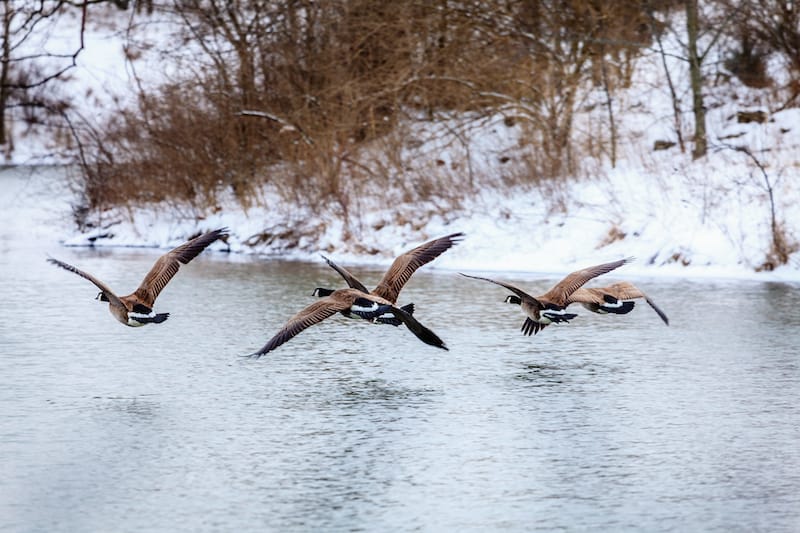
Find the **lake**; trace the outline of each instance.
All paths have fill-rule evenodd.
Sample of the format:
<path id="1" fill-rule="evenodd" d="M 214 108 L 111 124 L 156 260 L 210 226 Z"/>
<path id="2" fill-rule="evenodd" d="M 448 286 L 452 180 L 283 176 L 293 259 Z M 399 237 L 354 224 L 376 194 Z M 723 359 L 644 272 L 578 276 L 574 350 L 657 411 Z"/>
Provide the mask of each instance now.
<path id="1" fill-rule="evenodd" d="M 0 333 L 0 532 L 269 531 L 799 531 L 800 525 L 800 292 L 798 284 L 732 280 L 633 279 L 672 319 L 667 328 L 643 301 L 626 316 L 600 316 L 578 308 L 579 317 L 567 325 L 552 325 L 533 338 L 519 332 L 524 318 L 518 307 L 503 303 L 507 290 L 444 270 L 423 266 L 402 291 L 399 304 L 416 303 L 416 317 L 446 341 L 450 352 L 423 345 L 406 328 L 367 324 L 334 316 L 260 359 L 241 357 L 260 348 L 292 314 L 314 301 L 314 287 L 343 287 L 338 275 L 321 261 L 308 263 L 206 252 L 181 269 L 156 302 L 156 311 L 172 313 L 164 324 L 129 329 L 115 321 L 89 282 L 45 262 L 48 253 L 96 275 L 121 293 L 132 292 L 163 250 L 63 248 L 42 227 L 70 223 L 57 173 L 0 172 L 0 293 L 4 303 Z M 553 275 L 486 273 L 538 293 L 558 280 Z M 343 264 L 370 287 L 383 276 L 380 267 Z M 622 271 L 604 276 L 607 281 L 625 279 Z"/>

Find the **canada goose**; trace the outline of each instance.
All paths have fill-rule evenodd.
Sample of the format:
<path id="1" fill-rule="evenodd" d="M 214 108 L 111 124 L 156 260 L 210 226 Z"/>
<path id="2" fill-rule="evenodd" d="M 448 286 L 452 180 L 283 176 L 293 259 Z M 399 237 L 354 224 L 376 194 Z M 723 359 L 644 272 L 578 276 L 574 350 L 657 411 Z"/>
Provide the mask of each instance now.
<path id="1" fill-rule="evenodd" d="M 349 287 L 384 299 L 395 305 L 400 292 L 415 271 L 422 266 L 432 261 L 444 252 L 460 242 L 464 234 L 459 232 L 432 240 L 402 254 L 395 259 L 375 289 L 371 292 L 352 274 L 323 255 L 323 259 L 344 278 Z M 389 324 L 399 326 L 402 320 L 389 313 L 376 319 L 375 323 Z M 312 294 L 323 297 L 333 294 L 333 289 L 317 287 Z M 409 314 L 414 314 L 414 303 L 400 307 Z"/>
<path id="2" fill-rule="evenodd" d="M 609 272 L 633 260 L 629 258 L 594 266 L 571 273 L 544 294 L 535 298 L 513 285 L 481 277 L 461 274 L 466 277 L 487 281 L 501 286 L 515 293 L 515 295 L 510 295 L 505 299 L 506 303 L 521 305 L 523 311 L 527 316 L 521 330 L 526 335 L 536 334 L 550 323 L 567 323 L 579 315 L 566 312 L 566 306 L 570 304 L 569 296 L 588 281 L 598 276 Z"/>
<path id="3" fill-rule="evenodd" d="M 373 321 L 386 314 L 390 313 L 404 324 L 421 340 L 427 344 L 446 350 L 444 342 L 433 332 L 421 324 L 406 311 L 395 306 L 387 299 L 352 288 L 346 288 L 333 291 L 305 308 L 294 316 L 258 351 L 249 356 L 258 358 L 283 344 L 307 328 L 322 321 L 337 313 L 341 313 L 349 317 Z"/>
<path id="4" fill-rule="evenodd" d="M 639 298 L 643 298 L 659 316 L 665 324 L 669 326 L 669 319 L 665 314 L 648 296 L 632 283 L 626 282 L 621 282 L 605 287 L 590 288 L 580 287 L 568 297 L 569 303 L 579 303 L 592 312 L 603 314 L 607 313 L 626 314 L 634 308 L 635 302 L 630 301 Z"/>
<path id="5" fill-rule="evenodd" d="M 47 258 L 49 262 L 74 273 L 90 281 L 101 291 L 95 299 L 109 303 L 109 310 L 116 319 L 127 326 L 138 327 L 150 323 L 162 323 L 168 318 L 169 313 L 154 313 L 152 307 L 158 295 L 179 269 L 180 265 L 188 263 L 213 242 L 228 235 L 227 228 L 221 228 L 201 235 L 192 239 L 161 256 L 155 263 L 135 292 L 126 296 L 118 296 L 105 284 L 93 276 L 73 266 L 51 257 Z"/>

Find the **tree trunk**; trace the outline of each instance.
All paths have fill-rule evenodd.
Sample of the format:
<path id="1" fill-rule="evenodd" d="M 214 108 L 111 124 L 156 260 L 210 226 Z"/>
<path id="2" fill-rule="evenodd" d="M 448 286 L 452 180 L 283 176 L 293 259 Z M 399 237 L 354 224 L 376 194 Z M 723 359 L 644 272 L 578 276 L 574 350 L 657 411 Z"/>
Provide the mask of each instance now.
<path id="1" fill-rule="evenodd" d="M 706 156 L 707 146 L 705 114 L 702 91 L 703 87 L 701 68 L 701 59 L 697 53 L 698 21 L 698 11 L 697 0 L 685 0 L 687 20 L 688 55 L 690 70 L 690 81 L 693 100 L 693 110 L 695 122 L 694 148 L 692 152 L 693 160 Z"/>
<path id="2" fill-rule="evenodd" d="M 609 86 L 609 79 L 604 51 L 601 47 L 601 58 L 600 56 L 602 79 L 603 87 L 606 97 L 606 104 L 608 112 L 610 144 L 610 156 L 612 169 L 616 167 L 617 151 L 617 132 L 611 90 Z"/>
<path id="3" fill-rule="evenodd" d="M 673 114 L 673 119 L 675 131 L 681 153 L 685 153 L 686 149 L 684 140 L 680 104 L 679 98 L 671 75 L 667 61 L 667 57 L 660 34 L 657 31 L 655 36 L 659 49 L 662 64 L 664 71 L 665 77 L 670 94 Z M 654 20 L 654 14 L 650 13 L 651 20 Z"/>
<path id="4" fill-rule="evenodd" d="M 13 15 L 13 8 L 6 3 L 4 4 L 2 35 L 2 56 L 0 59 L 0 146 L 5 145 L 7 141 L 6 130 L 6 113 L 8 101 L 8 79 L 10 64 L 10 26 Z"/>

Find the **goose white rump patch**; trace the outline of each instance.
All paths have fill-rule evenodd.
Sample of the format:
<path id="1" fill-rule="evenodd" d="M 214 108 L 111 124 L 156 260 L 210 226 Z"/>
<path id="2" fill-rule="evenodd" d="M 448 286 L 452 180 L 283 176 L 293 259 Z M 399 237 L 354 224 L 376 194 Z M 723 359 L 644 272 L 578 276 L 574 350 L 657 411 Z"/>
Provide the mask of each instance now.
<path id="1" fill-rule="evenodd" d="M 155 317 L 157 313 L 153 312 L 148 314 L 133 312 L 128 312 L 128 320 L 127 322 L 129 326 L 138 327 L 143 326 L 149 321 L 147 320 L 141 323 L 138 319 L 142 318 L 145 319 L 151 319 Z"/>

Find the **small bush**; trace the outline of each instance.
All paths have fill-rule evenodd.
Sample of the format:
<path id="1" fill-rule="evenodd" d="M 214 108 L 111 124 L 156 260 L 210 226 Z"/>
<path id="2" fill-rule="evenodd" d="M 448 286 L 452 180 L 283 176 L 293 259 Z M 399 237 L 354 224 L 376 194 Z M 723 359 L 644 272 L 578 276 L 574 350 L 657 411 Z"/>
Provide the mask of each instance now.
<path id="1" fill-rule="evenodd" d="M 723 65 L 746 86 L 754 88 L 763 88 L 768 87 L 773 83 L 768 75 L 766 63 L 768 53 L 754 42 L 751 38 L 749 33 L 744 33 L 740 36 L 739 43 L 739 47 L 731 52 Z"/>

